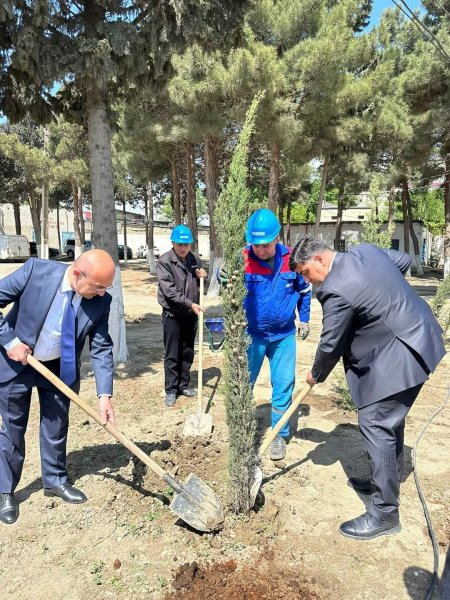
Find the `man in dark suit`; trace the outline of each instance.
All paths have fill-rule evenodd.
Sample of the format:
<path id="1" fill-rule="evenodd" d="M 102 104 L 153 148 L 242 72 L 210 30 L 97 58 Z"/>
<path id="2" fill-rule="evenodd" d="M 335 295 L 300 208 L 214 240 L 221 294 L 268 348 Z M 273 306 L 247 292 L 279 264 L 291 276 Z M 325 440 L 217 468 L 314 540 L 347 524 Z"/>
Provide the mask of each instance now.
<path id="1" fill-rule="evenodd" d="M 69 484 L 66 466 L 66 450 L 70 400 L 26 363 L 28 354 L 32 354 L 78 393 L 80 382 L 80 357 L 86 337 L 89 337 L 91 360 L 96 380 L 99 409 L 104 421 L 114 423 L 114 412 L 111 401 L 113 378 L 112 342 L 108 332 L 108 320 L 111 298 L 105 291 L 112 286 L 116 267 L 109 254 L 102 250 L 96 249 L 84 253 L 70 266 L 52 261 L 31 258 L 20 268 L 0 281 L 0 308 L 13 304 L 6 316 L 0 313 L 0 413 L 2 417 L 2 427 L 0 431 L 0 521 L 8 524 L 16 522 L 19 510 L 14 491 L 20 480 L 25 456 L 25 435 L 29 414 L 32 388 L 37 387 L 40 404 L 40 436 L 41 468 L 45 496 L 57 496 L 70 503 L 81 503 L 87 499 L 84 493 Z"/>
<path id="2" fill-rule="evenodd" d="M 290 268 L 302 274 L 304 279 L 318 285 L 317 297 L 323 308 L 323 328 L 313 364 L 306 381 L 310 384 L 323 382 L 342 356 L 351 396 L 358 409 L 358 422 L 372 465 L 372 480 L 350 479 L 349 484 L 361 491 L 372 491 L 370 505 L 366 513 L 341 525 L 340 532 L 346 536 L 358 539 L 368 539 L 400 531 L 399 512 L 399 484 L 403 469 L 403 447 L 405 418 L 423 384 L 445 354 L 441 329 L 426 302 L 417 296 L 404 277 L 411 263 L 410 255 L 365 244 L 352 248 L 347 253 L 336 253 L 319 240 L 305 235 L 296 245 L 291 255 Z"/>

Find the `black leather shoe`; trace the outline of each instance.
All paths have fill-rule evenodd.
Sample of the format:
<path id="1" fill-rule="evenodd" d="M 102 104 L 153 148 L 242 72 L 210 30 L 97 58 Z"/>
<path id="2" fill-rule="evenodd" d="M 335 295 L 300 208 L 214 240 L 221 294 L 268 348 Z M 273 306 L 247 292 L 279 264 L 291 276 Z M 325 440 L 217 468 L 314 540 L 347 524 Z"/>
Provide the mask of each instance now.
<path id="1" fill-rule="evenodd" d="M 366 479 L 354 477 L 348 479 L 347 484 L 354 489 L 354 490 L 363 494 L 371 494 L 373 490 L 373 487 L 370 479 Z"/>
<path id="2" fill-rule="evenodd" d="M 194 388 L 187 388 L 180 390 L 179 394 L 188 397 L 197 397 L 198 393 L 198 390 Z"/>
<path id="3" fill-rule="evenodd" d="M 367 512 L 361 516 L 343 523 L 340 527 L 340 533 L 344 536 L 359 540 L 369 540 L 382 535 L 392 535 L 400 532 L 401 528 L 398 518 L 393 521 L 382 520 Z"/>
<path id="4" fill-rule="evenodd" d="M 14 523 L 17 519 L 19 515 L 19 510 L 17 501 L 15 499 L 14 494 L 10 493 L 0 493 L 0 521 L 6 524 L 10 524 Z"/>
<path id="5" fill-rule="evenodd" d="M 171 407 L 175 406 L 176 402 L 176 394 L 174 393 L 166 393 L 165 400 L 165 406 L 170 407 Z"/>
<path id="6" fill-rule="evenodd" d="M 44 496 L 55 496 L 59 497 L 64 501 L 68 503 L 74 503 L 76 504 L 85 502 L 87 499 L 86 495 L 80 490 L 69 484 L 66 483 L 59 486 L 51 488 L 44 488 Z"/>

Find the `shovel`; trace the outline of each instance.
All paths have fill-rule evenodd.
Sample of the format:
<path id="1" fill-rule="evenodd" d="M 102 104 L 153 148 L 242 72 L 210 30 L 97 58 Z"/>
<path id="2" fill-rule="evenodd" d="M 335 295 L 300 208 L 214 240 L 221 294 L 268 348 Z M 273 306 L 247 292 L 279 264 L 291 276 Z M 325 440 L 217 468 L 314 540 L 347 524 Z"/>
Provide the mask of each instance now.
<path id="1" fill-rule="evenodd" d="M 203 386 L 203 328 L 204 324 L 203 317 L 203 311 L 201 311 L 199 317 L 199 339 L 198 343 L 199 347 L 198 356 L 198 389 L 197 408 L 196 413 L 189 415 L 186 419 L 183 430 L 183 436 L 207 436 L 211 434 L 212 430 L 212 415 L 204 413 L 203 408 L 202 396 Z M 200 305 L 203 309 L 204 293 L 204 278 L 200 278 Z"/>
<path id="2" fill-rule="evenodd" d="M 274 428 L 267 434 L 260 447 L 258 454 L 258 462 L 260 462 L 265 452 L 271 444 L 279 432 L 289 419 L 302 401 L 309 393 L 313 386 L 313 385 L 308 384 L 299 392 L 293 400 L 290 407 L 279 420 Z M 250 487 L 250 507 L 254 506 L 258 492 L 262 483 L 263 475 L 260 467 L 256 465 L 253 480 Z"/>
<path id="3" fill-rule="evenodd" d="M 46 367 L 31 355 L 27 355 L 27 362 L 65 395 L 74 402 L 121 443 L 173 489 L 175 493 L 169 507 L 174 513 L 194 529 L 206 532 L 217 530 L 224 521 L 224 513 L 219 500 L 214 492 L 200 479 L 191 472 L 182 484 L 165 471 L 134 443 L 128 439 L 111 423 L 104 424 L 99 413 L 65 384 Z"/>

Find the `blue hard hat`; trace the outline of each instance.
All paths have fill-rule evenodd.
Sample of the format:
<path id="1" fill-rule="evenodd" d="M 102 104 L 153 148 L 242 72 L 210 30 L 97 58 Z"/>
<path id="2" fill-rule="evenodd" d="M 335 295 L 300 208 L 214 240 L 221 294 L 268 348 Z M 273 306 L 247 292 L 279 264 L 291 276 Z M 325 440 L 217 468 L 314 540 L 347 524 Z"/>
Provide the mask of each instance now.
<path id="1" fill-rule="evenodd" d="M 191 230 L 187 226 L 183 225 L 177 225 L 172 231 L 170 239 L 173 242 L 181 244 L 189 244 L 193 243 L 193 238 Z"/>
<path id="2" fill-rule="evenodd" d="M 246 235 L 246 239 L 247 243 L 257 245 L 269 243 L 276 239 L 281 228 L 280 224 L 275 214 L 268 209 L 263 208 L 255 211 L 249 218 L 247 222 Z"/>

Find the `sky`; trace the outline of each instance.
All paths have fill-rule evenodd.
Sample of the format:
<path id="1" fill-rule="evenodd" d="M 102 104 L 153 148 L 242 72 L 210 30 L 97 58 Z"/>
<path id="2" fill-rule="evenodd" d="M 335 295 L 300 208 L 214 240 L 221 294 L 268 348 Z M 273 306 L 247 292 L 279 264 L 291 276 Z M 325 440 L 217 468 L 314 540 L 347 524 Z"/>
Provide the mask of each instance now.
<path id="1" fill-rule="evenodd" d="M 396 8 L 396 6 L 392 0 L 374 0 L 372 12 L 371 17 L 369 24 L 369 29 L 370 29 L 379 22 L 382 12 L 387 8 Z M 407 4 L 413 11 L 422 8 L 421 0 L 405 0 Z M 398 4 L 402 4 L 399 1 Z"/>

